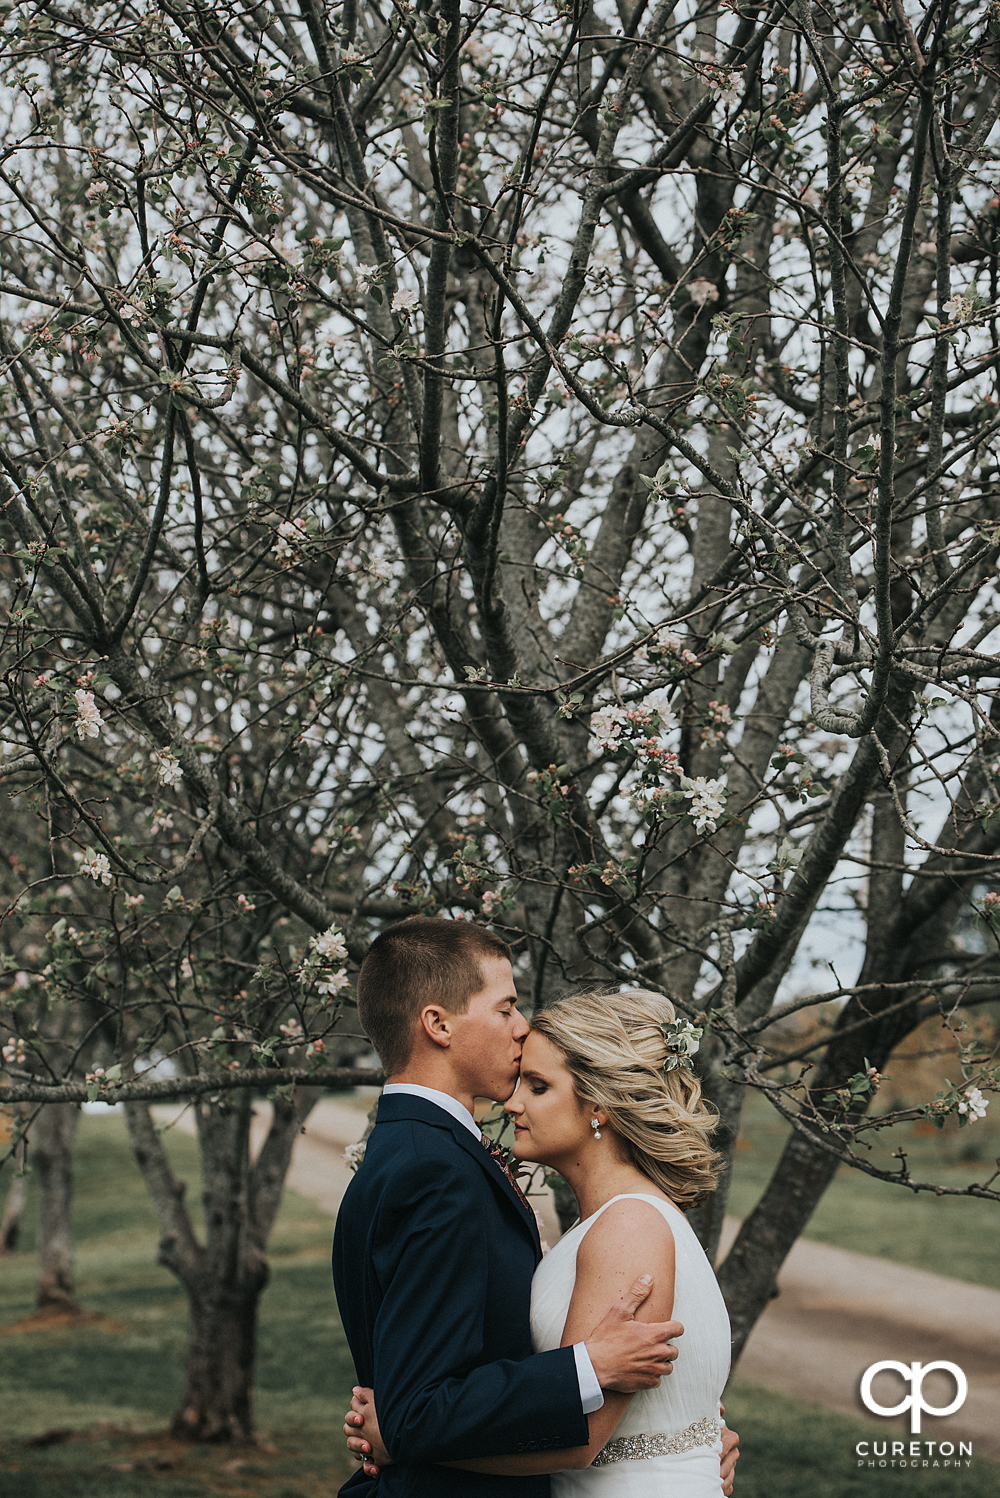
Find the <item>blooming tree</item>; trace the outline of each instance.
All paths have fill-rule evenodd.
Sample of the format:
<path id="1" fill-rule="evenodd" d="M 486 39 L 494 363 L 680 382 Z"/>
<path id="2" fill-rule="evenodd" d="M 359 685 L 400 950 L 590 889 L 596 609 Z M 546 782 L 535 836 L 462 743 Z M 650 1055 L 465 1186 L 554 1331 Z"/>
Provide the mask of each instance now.
<path id="1" fill-rule="evenodd" d="M 842 1159 L 916 1190 L 930 1184 L 872 1162 L 865 1143 L 893 1120 L 870 1105 L 899 1042 L 936 1015 L 947 1045 L 938 1092 L 899 1114 L 970 1126 L 992 1094 L 1000 805 L 996 566 L 1000 534 L 996 465 L 998 12 L 967 4 L 626 4 L 296 3 L 281 13 L 230 3 L 69 4 L 10 17 L 2 34 L 11 119 L 3 167 L 2 303 L 6 785 L 43 820 L 48 863 L 22 877 L 7 1006 L 9 1100 L 121 1096 L 175 1259 L 204 1324 L 212 1294 L 144 1106 L 159 1091 L 197 1095 L 203 1142 L 228 1140 L 207 1192 L 263 1192 L 245 1256 L 247 1296 L 257 1304 L 267 1223 L 298 1115 L 294 1081 L 351 1081 L 350 971 L 382 922 L 430 911 L 488 920 L 516 941 L 524 996 L 540 1005 L 572 979 L 639 982 L 667 990 L 704 1033 L 697 1056 L 730 1153 L 747 1085 L 761 1089 L 792 1123 L 790 1144 L 720 1271 L 740 1347 L 770 1294 L 778 1268 Z M 244 1161 L 248 1085 L 281 1086 L 268 1186 Z M 45 1008 L 87 1000 L 102 1071 L 46 1029 Z M 773 1019 L 834 1004 L 834 1023 L 789 1049 Z M 232 1380 L 213 1427 L 249 1429 L 245 1385 Z M 143 1081 L 136 1068 L 168 1055 L 180 1077 Z M 716 1242 L 725 1190 L 700 1220 L 706 1244 Z M 831 981 L 814 990 L 808 957 L 835 959 Z M 998 1198 L 992 1178 L 952 1189 Z"/>

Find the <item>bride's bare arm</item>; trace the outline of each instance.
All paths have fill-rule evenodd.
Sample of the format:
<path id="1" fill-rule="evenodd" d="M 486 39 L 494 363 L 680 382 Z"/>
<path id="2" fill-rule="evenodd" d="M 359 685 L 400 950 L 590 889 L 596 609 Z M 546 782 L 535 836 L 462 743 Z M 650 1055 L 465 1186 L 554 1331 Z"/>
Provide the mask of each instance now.
<path id="1" fill-rule="evenodd" d="M 653 1273 L 653 1288 L 634 1314 L 637 1321 L 668 1322 L 674 1299 L 674 1248 L 672 1235 L 661 1214 L 647 1203 L 630 1199 L 612 1204 L 585 1235 L 577 1255 L 576 1280 L 561 1343 L 564 1347 L 584 1340 L 643 1273 Z M 522 1476 L 588 1467 L 611 1438 L 633 1395 L 606 1389 L 604 1407 L 588 1416 L 589 1440 L 586 1446 L 504 1456 L 477 1458 L 442 1464 L 484 1474 Z M 364 1415 L 363 1427 L 344 1425 L 352 1451 L 361 1456 L 366 1439 L 378 1453 L 380 1445 L 372 1404 L 354 1399 L 352 1412 Z"/>

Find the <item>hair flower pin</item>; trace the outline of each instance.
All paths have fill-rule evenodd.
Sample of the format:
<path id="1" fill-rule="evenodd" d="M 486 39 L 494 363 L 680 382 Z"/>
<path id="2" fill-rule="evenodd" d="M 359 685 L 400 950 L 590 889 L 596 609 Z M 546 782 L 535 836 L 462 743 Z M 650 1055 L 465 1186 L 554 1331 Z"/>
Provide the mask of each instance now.
<path id="1" fill-rule="evenodd" d="M 696 1026 L 686 1019 L 660 1023 L 668 1053 L 663 1064 L 665 1074 L 683 1065 L 693 1070 L 691 1058 L 697 1053 L 701 1039 L 704 1033 L 704 1027 Z"/>

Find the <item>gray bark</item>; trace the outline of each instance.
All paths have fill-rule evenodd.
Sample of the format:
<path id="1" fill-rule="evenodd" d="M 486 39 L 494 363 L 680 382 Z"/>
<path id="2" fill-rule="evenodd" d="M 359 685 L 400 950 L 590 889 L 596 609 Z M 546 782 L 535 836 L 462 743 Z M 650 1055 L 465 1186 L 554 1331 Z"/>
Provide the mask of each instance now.
<path id="1" fill-rule="evenodd" d="M 80 1115 L 77 1107 L 71 1104 L 49 1104 L 42 1108 L 31 1129 L 29 1144 L 29 1157 L 38 1177 L 38 1277 L 37 1300 L 39 1310 L 45 1312 L 77 1312 L 79 1308 L 74 1296 L 72 1211 L 73 1172 L 73 1146 Z"/>
<path id="2" fill-rule="evenodd" d="M 253 1402 L 253 1383 L 258 1305 L 268 1280 L 266 1245 L 280 1202 L 294 1141 L 317 1097 L 315 1089 L 298 1089 L 292 1103 L 276 1098 L 272 1125 L 256 1163 L 250 1165 L 249 1136 L 252 1102 L 249 1092 L 237 1093 L 228 1104 L 199 1103 L 196 1112 L 202 1167 L 205 1242 L 199 1242 L 184 1203 L 185 1186 L 174 1174 L 147 1107 L 137 1102 L 125 1105 L 133 1151 L 154 1202 L 160 1225 L 159 1261 L 180 1279 L 189 1303 L 189 1337 L 183 1393 L 171 1427 L 178 1439 L 251 1444 L 256 1438 Z"/>
<path id="3" fill-rule="evenodd" d="M 9 1162 L 9 1184 L 2 1217 L 0 1221 L 0 1257 L 15 1252 L 19 1242 L 22 1220 L 27 1198 L 27 1178 L 25 1166 L 25 1148 L 23 1140 L 19 1140 L 15 1146 Z"/>

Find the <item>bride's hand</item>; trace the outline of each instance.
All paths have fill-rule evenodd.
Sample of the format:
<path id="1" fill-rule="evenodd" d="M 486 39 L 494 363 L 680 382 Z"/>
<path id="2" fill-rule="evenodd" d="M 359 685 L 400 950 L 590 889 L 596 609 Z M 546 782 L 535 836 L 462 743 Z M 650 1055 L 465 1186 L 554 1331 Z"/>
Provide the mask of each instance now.
<path id="1" fill-rule="evenodd" d="M 351 1408 L 345 1416 L 344 1432 L 348 1439 L 348 1446 L 357 1461 L 361 1461 L 366 1475 L 377 1476 L 382 1468 L 392 1464 L 392 1460 L 382 1443 L 378 1424 L 373 1390 L 369 1388 L 354 1387 Z"/>

